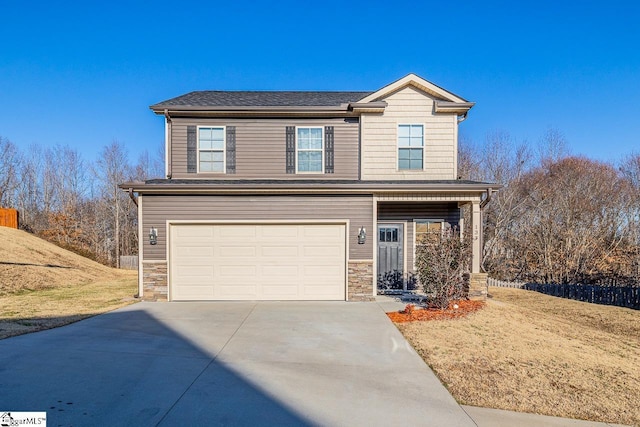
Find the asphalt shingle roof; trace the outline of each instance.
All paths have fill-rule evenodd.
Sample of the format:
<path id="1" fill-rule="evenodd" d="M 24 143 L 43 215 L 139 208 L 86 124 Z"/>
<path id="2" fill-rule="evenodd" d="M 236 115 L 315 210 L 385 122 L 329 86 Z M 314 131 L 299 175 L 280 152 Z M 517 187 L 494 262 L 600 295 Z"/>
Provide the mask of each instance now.
<path id="1" fill-rule="evenodd" d="M 186 107 L 269 107 L 308 106 L 329 107 L 359 101 L 373 92 L 348 92 L 326 91 L 195 91 L 153 105 L 152 108 L 171 107 L 181 106 Z"/>

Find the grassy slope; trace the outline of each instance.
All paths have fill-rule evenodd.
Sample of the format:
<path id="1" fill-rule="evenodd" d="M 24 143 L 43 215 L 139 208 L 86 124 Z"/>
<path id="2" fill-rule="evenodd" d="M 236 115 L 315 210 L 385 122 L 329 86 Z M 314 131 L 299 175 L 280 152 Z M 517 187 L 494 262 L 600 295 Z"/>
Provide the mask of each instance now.
<path id="1" fill-rule="evenodd" d="M 119 270 L 107 267 L 61 248 L 25 232 L 0 226 L 0 338 L 46 329 L 67 324 L 100 313 L 106 312 L 131 303 L 137 287 L 137 272 Z"/>
<path id="2" fill-rule="evenodd" d="M 492 297 L 485 309 L 465 319 L 448 321 L 416 322 L 397 326 L 459 401 L 464 404 L 600 421 L 640 425 L 640 407 L 637 400 L 640 395 L 640 312 L 622 308 L 596 305 L 557 298 L 523 290 L 490 288 Z"/>

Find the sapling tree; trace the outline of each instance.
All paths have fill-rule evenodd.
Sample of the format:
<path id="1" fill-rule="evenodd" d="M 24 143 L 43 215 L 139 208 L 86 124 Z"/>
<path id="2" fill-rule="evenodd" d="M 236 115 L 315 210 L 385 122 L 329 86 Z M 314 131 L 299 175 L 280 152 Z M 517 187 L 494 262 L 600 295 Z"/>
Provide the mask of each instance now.
<path id="1" fill-rule="evenodd" d="M 466 236 L 462 240 L 458 229 L 454 227 L 432 232 L 426 235 L 416 247 L 416 268 L 419 282 L 425 292 L 430 296 L 429 300 L 432 306 L 442 309 L 446 309 L 452 301 L 466 298 L 468 291 L 465 277 L 470 261 L 471 251 L 470 238 Z"/>

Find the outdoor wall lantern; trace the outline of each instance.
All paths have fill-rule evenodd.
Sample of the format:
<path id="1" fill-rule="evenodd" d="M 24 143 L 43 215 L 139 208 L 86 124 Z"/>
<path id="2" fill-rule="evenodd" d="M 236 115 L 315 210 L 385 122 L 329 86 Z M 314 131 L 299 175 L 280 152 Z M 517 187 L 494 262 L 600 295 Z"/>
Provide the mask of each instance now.
<path id="1" fill-rule="evenodd" d="M 153 227 L 150 228 L 149 239 L 149 243 L 152 245 L 156 245 L 157 243 L 157 238 L 158 236 L 157 229 Z"/>
<path id="2" fill-rule="evenodd" d="M 358 240 L 358 244 L 365 244 L 366 240 L 366 230 L 365 228 L 361 226 L 357 237 Z"/>

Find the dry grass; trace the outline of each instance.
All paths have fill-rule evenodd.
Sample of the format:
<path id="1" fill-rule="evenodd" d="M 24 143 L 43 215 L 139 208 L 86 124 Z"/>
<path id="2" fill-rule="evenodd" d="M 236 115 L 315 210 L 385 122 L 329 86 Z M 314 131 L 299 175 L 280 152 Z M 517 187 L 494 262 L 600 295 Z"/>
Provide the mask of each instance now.
<path id="1" fill-rule="evenodd" d="M 137 289 L 137 272 L 110 268 L 65 250 L 25 232 L 0 226 L 0 339 L 12 336 L 65 325 L 99 313 L 103 313 L 134 302 L 133 296 Z"/>
<path id="2" fill-rule="evenodd" d="M 463 319 L 399 324 L 398 327 L 457 399 L 463 404 L 606 422 L 640 425 L 640 312 L 623 308 L 597 305 L 562 299 L 522 290 L 497 288 L 490 288 L 491 297 L 486 308 Z"/>
<path id="3" fill-rule="evenodd" d="M 18 230 L 0 226 L 0 296 L 16 294 L 26 291 L 49 289 L 64 285 L 89 283 L 98 280 L 121 278 L 122 271 L 108 267 L 66 250 L 26 232 Z"/>

